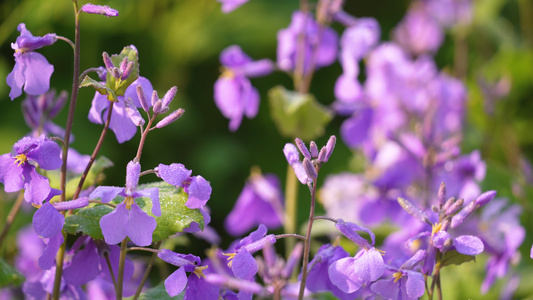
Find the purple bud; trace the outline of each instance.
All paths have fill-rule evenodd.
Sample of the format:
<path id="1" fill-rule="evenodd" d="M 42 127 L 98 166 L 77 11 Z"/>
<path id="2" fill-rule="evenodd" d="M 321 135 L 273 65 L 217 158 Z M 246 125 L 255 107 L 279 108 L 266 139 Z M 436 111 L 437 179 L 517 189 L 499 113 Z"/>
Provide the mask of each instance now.
<path id="1" fill-rule="evenodd" d="M 474 212 L 476 208 L 475 201 L 472 201 L 454 216 L 452 218 L 451 224 L 451 228 L 455 228 L 461 224 Z"/>
<path id="2" fill-rule="evenodd" d="M 336 138 L 333 134 L 329 139 L 326 145 L 327 152 L 325 157 L 323 161 L 323 162 L 327 162 L 329 159 L 334 149 L 336 142 Z"/>
<path id="3" fill-rule="evenodd" d="M 77 209 L 85 207 L 89 205 L 89 198 L 85 197 L 74 200 L 53 203 L 52 206 L 58 211 L 70 210 Z"/>
<path id="4" fill-rule="evenodd" d="M 289 278 L 291 275 L 294 268 L 300 260 L 303 250 L 304 243 L 300 242 L 295 245 L 295 246 L 290 254 L 289 258 L 288 258 L 284 268 L 281 275 L 285 278 Z"/>
<path id="5" fill-rule="evenodd" d="M 488 191 L 482 194 L 475 199 L 475 202 L 478 208 L 482 206 L 483 206 L 490 201 L 495 197 L 497 192 L 493 190 L 489 191 Z"/>
<path id="6" fill-rule="evenodd" d="M 318 150 L 316 143 L 313 141 L 311 141 L 310 144 L 310 149 L 311 155 L 313 158 L 317 158 L 319 153 Z"/>
<path id="7" fill-rule="evenodd" d="M 161 113 L 162 107 L 162 102 L 159 98 L 159 100 L 155 101 L 155 103 L 153 102 L 152 101 L 153 105 L 152 109 L 154 114 L 158 114 Z M 152 99 L 153 101 L 153 98 Z"/>
<path id="8" fill-rule="evenodd" d="M 123 73 L 124 73 L 125 70 L 127 66 L 128 62 L 128 58 L 126 57 L 124 57 L 120 65 L 120 72 Z"/>
<path id="9" fill-rule="evenodd" d="M 454 197 L 452 197 L 448 199 L 444 204 L 442 208 L 445 211 L 449 209 L 456 201 L 456 198 Z"/>
<path id="10" fill-rule="evenodd" d="M 323 147 L 322 147 L 319 153 L 318 157 L 318 161 L 323 163 L 324 161 L 325 163 L 324 158 L 325 158 L 327 154 L 327 150 L 325 146 Z"/>
<path id="11" fill-rule="evenodd" d="M 65 104 L 68 96 L 68 94 L 66 91 L 62 91 L 57 98 L 51 109 L 50 109 L 48 117 L 51 119 L 55 117 L 61 111 Z"/>
<path id="12" fill-rule="evenodd" d="M 283 150 L 285 156 L 289 164 L 292 165 L 298 162 L 299 162 L 299 154 L 297 148 L 291 143 L 286 143 Z"/>
<path id="13" fill-rule="evenodd" d="M 270 234 L 256 241 L 251 243 L 244 246 L 243 247 L 248 253 L 252 254 L 262 249 L 266 246 L 268 245 L 272 245 L 277 242 L 274 234 Z"/>
<path id="14" fill-rule="evenodd" d="M 125 102 L 125 109 L 127 114 L 130 119 L 135 125 L 136 126 L 141 126 L 145 124 L 145 121 L 140 114 L 130 98 L 126 98 L 124 102 Z"/>
<path id="15" fill-rule="evenodd" d="M 444 182 L 441 182 L 438 192 L 438 204 L 443 206 L 446 200 L 446 187 Z"/>
<path id="16" fill-rule="evenodd" d="M 296 146 L 297 146 L 299 150 L 304 156 L 305 157 L 309 159 L 312 159 L 311 155 L 305 144 L 301 139 L 297 138 L 295 140 Z"/>
<path id="17" fill-rule="evenodd" d="M 134 193 L 137 188 L 141 167 L 140 162 L 130 161 L 127 166 L 126 183 L 125 191 L 127 195 L 131 195 Z"/>
<path id="18" fill-rule="evenodd" d="M 455 214 L 459 209 L 461 209 L 464 203 L 464 199 L 460 198 L 460 199 L 456 201 L 447 209 L 446 208 L 445 214 L 449 216 L 451 216 Z"/>
<path id="19" fill-rule="evenodd" d="M 313 163 L 306 157 L 305 156 L 302 163 L 305 171 L 308 177 L 312 179 L 312 180 L 316 179 L 318 175 L 314 166 L 313 167 Z"/>
<path id="20" fill-rule="evenodd" d="M 412 203 L 408 200 L 400 197 L 397 200 L 401 207 L 405 210 L 411 215 L 417 219 L 423 222 L 430 223 L 428 219 L 428 218 L 427 214 L 417 207 Z"/>
<path id="21" fill-rule="evenodd" d="M 175 96 L 177 92 L 177 88 L 178 87 L 174 86 L 170 89 L 169 89 L 163 98 L 162 101 L 163 106 L 169 106 L 169 105 Z"/>
<path id="22" fill-rule="evenodd" d="M 136 89 L 139 101 L 144 111 L 147 112 L 149 111 L 149 107 L 150 107 L 147 99 L 145 96 L 143 89 L 141 85 L 138 85 Z"/>
<path id="23" fill-rule="evenodd" d="M 183 115 L 185 111 L 181 108 L 177 109 L 179 110 L 176 110 L 167 116 L 157 123 L 155 127 L 157 128 L 161 128 L 166 126 L 170 124 L 178 119 Z"/>
<path id="24" fill-rule="evenodd" d="M 151 101 L 152 106 L 156 105 L 155 104 L 159 99 L 158 94 L 156 90 L 154 90 L 152 94 Z"/>
<path id="25" fill-rule="evenodd" d="M 96 5 L 88 3 L 84 5 L 83 5 L 81 9 L 82 12 L 93 14 L 98 14 L 103 15 L 109 17 L 115 17 L 119 14 L 117 10 L 113 9 L 108 6 Z"/>
<path id="26" fill-rule="evenodd" d="M 100 80 L 105 81 L 106 79 L 107 69 L 103 67 L 99 67 L 97 71 L 96 71 L 98 76 Z"/>
<path id="27" fill-rule="evenodd" d="M 107 52 L 103 52 L 103 58 L 106 69 L 107 69 L 110 73 L 114 66 Z"/>
<path id="28" fill-rule="evenodd" d="M 126 80 L 130 75 L 133 69 L 134 63 L 131 61 L 129 61 L 127 65 L 122 74 L 121 80 Z"/>
<path id="29" fill-rule="evenodd" d="M 112 76 L 118 79 L 122 77 L 121 76 L 119 69 L 115 67 L 114 66 L 111 70 L 111 72 Z"/>

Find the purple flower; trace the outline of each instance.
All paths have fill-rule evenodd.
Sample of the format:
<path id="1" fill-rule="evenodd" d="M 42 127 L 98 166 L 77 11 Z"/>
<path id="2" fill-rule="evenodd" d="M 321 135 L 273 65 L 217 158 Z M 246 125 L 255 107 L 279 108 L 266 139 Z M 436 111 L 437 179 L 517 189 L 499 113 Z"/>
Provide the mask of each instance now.
<path id="1" fill-rule="evenodd" d="M 83 12 L 91 14 L 98 14 L 103 15 L 109 17 L 115 17 L 119 14 L 117 10 L 113 9 L 108 6 L 102 5 L 96 5 L 88 3 L 84 5 L 83 5 L 81 9 Z"/>
<path id="2" fill-rule="evenodd" d="M 246 237 L 240 240 L 240 241 L 236 246 L 233 253 L 225 253 L 224 255 L 228 256 L 228 265 L 232 270 L 236 277 L 242 279 L 251 280 L 258 270 L 258 266 L 252 254 L 260 250 L 267 245 L 273 245 L 276 241 L 274 234 L 266 235 L 268 229 L 262 224 L 260 224 L 257 230 L 251 233 Z"/>
<path id="3" fill-rule="evenodd" d="M 64 136 L 64 129 L 53 123 L 51 120 L 59 114 L 67 99 L 67 94 L 64 90 L 56 97 L 55 89 L 38 96 L 28 95 L 22 104 L 23 115 L 27 125 L 32 129 L 32 135 L 36 137 L 43 133 L 47 135 L 52 135 L 62 137 Z"/>
<path id="4" fill-rule="evenodd" d="M 152 94 L 153 89 L 149 80 L 143 77 L 138 77 L 126 90 L 124 96 L 118 96 L 118 101 L 114 103 L 112 115 L 109 127 L 114 132 L 118 142 L 122 143 L 131 139 L 137 131 L 137 127 L 130 118 L 126 111 L 124 99 L 130 98 L 135 106 L 136 107 L 141 107 L 141 104 L 137 94 L 136 88 L 140 85 L 145 92 Z M 107 118 L 108 110 L 110 103 L 106 96 L 96 92 L 92 102 L 88 117 L 91 122 L 99 124 L 103 124 Z"/>
<path id="5" fill-rule="evenodd" d="M 278 228 L 282 225 L 283 215 L 283 200 L 279 180 L 275 175 L 271 174 L 264 175 L 256 173 L 250 176 L 236 202 L 234 207 L 225 220 L 225 227 L 227 232 L 234 236 L 242 235 L 260 224 L 264 224 L 267 228 L 272 229 Z"/>
<path id="6" fill-rule="evenodd" d="M 208 283 L 204 280 L 205 276 L 203 272 L 208 266 L 199 266 L 201 262 L 200 258 L 191 254 L 187 254 L 187 255 L 176 253 L 166 249 L 163 249 L 158 252 L 158 257 L 164 261 L 178 267 L 178 269 L 166 278 L 164 285 L 169 296 L 173 297 L 185 290 L 184 299 L 218 299 L 219 293 L 219 288 Z M 188 277 L 186 272 L 192 273 Z"/>
<path id="7" fill-rule="evenodd" d="M 436 20 L 421 6 L 415 6 L 410 9 L 404 18 L 395 30 L 394 33 L 394 38 L 401 46 L 412 54 L 417 55 L 436 52 L 442 43 L 444 38 L 444 35 L 441 28 Z"/>
<path id="8" fill-rule="evenodd" d="M 332 153 L 336 143 L 336 136 L 330 136 L 326 145 L 322 147 L 319 153 L 315 142 L 311 141 L 312 149 L 311 153 L 299 138 L 294 139 L 298 148 L 294 144 L 288 143 L 284 146 L 283 152 L 289 164 L 293 169 L 299 181 L 303 184 L 310 184 L 317 178 L 318 174 L 317 175 L 318 170 L 322 164 L 328 161 Z M 299 157 L 300 151 L 304 156 L 303 161 L 300 161 Z"/>
<path id="9" fill-rule="evenodd" d="M 100 223 L 106 243 L 111 244 L 116 244 L 128 237 L 136 244 L 140 246 L 147 246 L 151 244 L 152 240 L 152 234 L 156 227 L 156 220 L 141 209 L 134 200 L 135 198 L 144 197 L 150 198 L 152 202 L 152 214 L 156 216 L 161 216 L 161 210 L 159 200 L 159 190 L 155 187 L 142 190 L 137 190 L 138 183 L 141 167 L 138 162 L 130 161 L 127 167 L 126 184 L 125 188 L 106 186 L 99 186 L 89 195 L 89 199 L 100 198 L 103 203 L 108 203 L 117 196 L 125 197 L 124 202 L 118 205 L 114 211 L 102 217 Z"/>
<path id="10" fill-rule="evenodd" d="M 353 257 L 342 258 L 332 263 L 328 269 L 328 273 L 332 283 L 338 287 L 343 293 L 353 293 L 360 289 L 364 283 L 375 281 L 381 277 L 385 270 L 386 266 L 383 260 L 382 255 L 378 250 L 373 247 L 375 240 L 375 235 L 369 230 L 354 223 L 348 223 L 340 220 L 336 223 L 336 227 L 347 237 L 361 247 L 361 250 Z M 371 244 L 357 233 L 355 231 L 363 231 L 369 234 L 371 239 Z"/>
<path id="11" fill-rule="evenodd" d="M 215 83 L 214 90 L 214 95 L 215 103 L 225 117 L 231 120 L 229 126 L 231 131 L 237 130 L 240 125 L 244 114 L 247 118 L 252 118 L 257 115 L 259 104 L 259 94 L 256 89 L 252 86 L 248 78 L 267 75 L 273 71 L 273 65 L 270 60 L 265 59 L 254 61 L 242 51 L 239 46 L 234 45 L 227 48 L 220 54 L 220 60 L 225 69 L 223 73 Z"/>
<path id="12" fill-rule="evenodd" d="M 227 14 L 231 12 L 239 7 L 249 1 L 250 0 L 216 0 L 222 4 L 222 12 Z"/>
<path id="13" fill-rule="evenodd" d="M 333 63 L 337 56 L 337 48 L 338 36 L 336 32 L 330 28 L 324 28 L 315 21 L 311 14 L 306 14 L 299 11 L 293 12 L 291 23 L 288 28 L 278 31 L 277 37 L 278 41 L 277 54 L 277 64 L 279 68 L 285 71 L 294 71 L 298 60 L 297 55 L 300 55 L 299 49 L 303 47 L 304 51 L 301 55 L 304 55 L 304 73 L 311 72 L 310 65 L 314 55 L 315 67 L 322 67 L 327 66 Z M 300 35 L 304 35 L 303 46 L 299 45 Z"/>
<path id="14" fill-rule="evenodd" d="M 31 95 L 38 95 L 43 94 L 49 90 L 50 77 L 55 68 L 48 62 L 44 56 L 33 51 L 42 47 L 50 45 L 56 42 L 57 38 L 56 34 L 52 33 L 41 37 L 34 37 L 26 28 L 25 23 L 18 24 L 17 30 L 21 33 L 16 42 L 11 44 L 11 48 L 15 50 L 15 65 L 12 72 L 8 74 L 6 80 L 11 89 L 9 96 L 12 100 L 22 94 L 22 88 L 24 85 L 24 91 Z"/>
<path id="15" fill-rule="evenodd" d="M 13 192 L 18 191 L 23 188 L 25 188 L 24 197 L 27 202 L 39 205 L 49 196 L 52 190 L 49 184 L 49 180 L 38 173 L 34 164 L 35 162 L 41 169 L 48 170 L 58 169 L 63 164 L 60 155 L 61 149 L 57 144 L 41 135 L 35 138 L 25 137 L 17 142 L 13 147 L 13 154 L 5 154 L 0 156 L 0 182 L 4 184 L 4 188 L 6 192 Z"/>
<path id="16" fill-rule="evenodd" d="M 35 213 L 32 221 L 35 232 L 40 236 L 46 238 L 51 238 L 61 233 L 65 221 L 63 216 L 59 211 L 78 209 L 89 205 L 87 197 L 74 200 L 54 203 L 52 204 L 47 200 Z M 52 193 L 48 198 L 61 194 L 61 191 L 52 189 Z"/>

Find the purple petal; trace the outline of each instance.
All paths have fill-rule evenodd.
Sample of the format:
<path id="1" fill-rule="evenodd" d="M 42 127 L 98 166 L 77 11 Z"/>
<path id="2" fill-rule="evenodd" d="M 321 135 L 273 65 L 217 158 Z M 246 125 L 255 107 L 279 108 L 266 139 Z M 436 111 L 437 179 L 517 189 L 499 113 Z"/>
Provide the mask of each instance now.
<path id="1" fill-rule="evenodd" d="M 241 67 L 252 62 L 252 59 L 246 54 L 242 50 L 239 45 L 233 45 L 226 48 L 221 52 L 220 56 L 220 60 L 221 64 L 227 67 L 234 68 Z"/>
<path id="2" fill-rule="evenodd" d="M 25 69 L 24 70 L 24 76 L 25 80 L 24 85 L 24 90 L 27 94 L 34 95 L 38 95 L 46 93 L 49 89 L 50 82 L 50 78 L 55 68 L 50 64 L 48 62 L 44 56 L 38 53 L 34 52 L 30 52 L 28 53 L 23 53 L 20 57 L 21 60 L 24 60 Z"/>
<path id="3" fill-rule="evenodd" d="M 51 238 L 61 233 L 65 221 L 63 215 L 56 210 L 51 204 L 47 202 L 39 209 L 35 212 L 32 223 L 35 231 L 39 236 L 46 238 Z"/>
<path id="4" fill-rule="evenodd" d="M 4 190 L 7 192 L 13 192 L 21 190 L 24 186 L 23 171 L 24 173 L 24 166 L 20 167 L 15 163 L 15 159 L 8 153 L 0 156 L 0 182 L 4 184 Z M 29 175 L 29 167 L 27 172 Z"/>
<path id="5" fill-rule="evenodd" d="M 344 102 L 349 103 L 355 102 L 362 99 L 363 95 L 363 91 L 361 85 L 356 77 L 352 77 L 345 74 L 341 74 L 341 76 L 337 80 L 334 87 L 335 97 L 340 100 Z"/>
<path id="6" fill-rule="evenodd" d="M 136 107 L 138 108 L 142 107 L 143 109 L 147 109 L 151 106 L 151 102 L 147 100 L 144 104 L 146 106 L 142 106 L 137 93 L 137 86 L 141 86 L 143 91 L 144 91 L 144 95 L 152 95 L 153 89 L 151 82 L 145 77 L 140 76 L 125 90 L 124 98 L 130 98 Z"/>
<path id="7" fill-rule="evenodd" d="M 375 242 L 375 236 L 373 232 L 368 229 L 364 227 L 351 222 L 344 222 L 343 220 L 339 220 L 339 221 L 335 223 L 336 228 L 344 235 L 358 245 L 366 249 L 371 247 Z M 367 240 L 361 237 L 356 231 L 362 231 L 368 233 L 371 239 L 371 244 L 369 244 Z"/>
<path id="8" fill-rule="evenodd" d="M 228 13 L 236 9 L 245 3 L 249 1 L 250 0 L 216 0 L 221 3 L 222 3 L 222 9 L 221 7 L 222 12 L 227 14 Z"/>
<path id="9" fill-rule="evenodd" d="M 37 172 L 33 166 L 29 168 L 29 172 L 24 172 L 24 177 L 26 177 L 26 182 L 24 186 L 25 190 L 24 195 L 26 201 L 30 203 L 41 205 L 44 200 L 50 195 L 51 189 L 48 179 Z"/>
<path id="10" fill-rule="evenodd" d="M 49 140 L 45 140 L 35 149 L 31 151 L 27 154 L 28 159 L 30 159 L 38 163 L 40 168 L 47 170 L 54 170 L 60 168 L 62 164 L 62 160 L 60 156 L 61 149 L 57 143 Z"/>
<path id="11" fill-rule="evenodd" d="M 371 285 L 371 290 L 374 292 L 387 299 L 399 299 L 400 287 L 400 282 L 394 282 L 395 278 L 391 278 L 389 279 L 379 280 Z"/>
<path id="12" fill-rule="evenodd" d="M 90 241 L 82 250 L 77 252 L 73 257 L 70 265 L 63 270 L 63 277 L 67 283 L 77 285 L 81 285 L 86 283 L 94 279 L 100 272 L 100 262 L 99 264 L 100 257 L 96 248 L 94 242 Z"/>
<path id="13" fill-rule="evenodd" d="M 369 135 L 372 123 L 373 117 L 373 110 L 366 108 L 368 109 L 362 109 L 358 111 L 351 117 L 344 122 L 341 126 L 341 135 L 346 145 L 352 148 L 359 147 L 363 145 Z"/>
<path id="14" fill-rule="evenodd" d="M 152 214 L 153 214 L 158 217 L 161 216 L 161 211 L 159 197 L 159 189 L 156 187 L 152 188 L 150 188 L 142 190 L 140 190 L 136 192 L 136 197 L 134 198 L 141 197 L 147 197 L 151 199 L 152 203 Z"/>
<path id="15" fill-rule="evenodd" d="M 145 212 L 141 210 L 137 204 L 133 204 L 129 213 L 129 218 L 127 222 L 125 231 L 132 241 L 134 243 L 139 246 L 147 246 L 151 244 L 152 240 L 152 234 L 155 229 L 157 224 L 156 220 Z"/>
<path id="16" fill-rule="evenodd" d="M 55 266 L 55 260 L 56 254 L 62 244 L 63 244 L 64 240 L 63 235 L 59 234 L 49 239 L 47 244 L 42 254 L 39 258 L 38 263 L 40 268 L 47 270 Z"/>
<path id="17" fill-rule="evenodd" d="M 215 103 L 221 112 L 224 117 L 230 119 L 231 123 L 231 128 L 233 131 L 238 128 L 242 120 L 243 110 L 241 98 L 242 96 L 241 91 L 241 87 L 239 81 L 235 78 L 220 77 L 215 83 L 214 88 L 214 97 Z"/>
<path id="18" fill-rule="evenodd" d="M 110 104 L 110 102 L 105 95 L 103 95 L 97 92 L 95 92 L 95 96 L 94 96 L 92 101 L 91 106 L 89 113 L 88 118 L 91 122 L 99 124 L 104 124 L 104 122 L 102 118 L 102 114 L 107 111 L 108 108 Z M 107 115 L 107 113 L 104 114 Z"/>
<path id="19" fill-rule="evenodd" d="M 463 235 L 458 237 L 453 240 L 453 244 L 458 252 L 462 254 L 469 255 L 476 255 L 481 253 L 484 249 L 484 245 L 483 243 L 478 237 L 474 236 L 467 235 Z"/>
<path id="20" fill-rule="evenodd" d="M 245 76 L 249 77 L 253 77 L 264 76 L 270 74 L 274 69 L 274 64 L 271 60 L 267 59 L 262 59 L 252 62 L 248 63 L 243 67 L 242 71 Z"/>
<path id="21" fill-rule="evenodd" d="M 115 17 L 119 14 L 117 10 L 113 9 L 108 6 L 104 5 L 96 5 L 88 3 L 84 5 L 83 5 L 81 9 L 83 12 L 91 14 L 98 14 L 103 15 L 109 17 Z"/>
<path id="22" fill-rule="evenodd" d="M 136 189 L 138 184 L 141 168 L 141 166 L 139 162 L 130 161 L 127 165 L 126 184 L 125 191 L 126 195 L 130 195 L 131 196 Z"/>
<path id="23" fill-rule="evenodd" d="M 257 263 L 251 254 L 245 250 L 240 251 L 234 256 L 231 268 L 234 274 L 237 278 L 244 279 L 251 279 L 258 271 L 258 267 Z"/>
<path id="24" fill-rule="evenodd" d="M 187 202 L 184 204 L 191 209 L 195 209 L 201 207 L 205 205 L 209 199 L 212 191 L 212 189 L 208 181 L 203 178 L 203 177 L 199 175 L 191 178 L 191 182 L 187 189 L 189 196 Z"/>
<path id="25" fill-rule="evenodd" d="M 118 204 L 115 210 L 108 214 L 102 217 L 100 221 L 100 226 L 102 230 L 102 233 L 107 244 L 113 245 L 118 243 L 122 241 L 126 236 L 126 223 L 128 222 L 129 212 L 126 207 L 126 204 Z"/>
<path id="26" fill-rule="evenodd" d="M 187 284 L 187 278 L 185 270 L 183 267 L 181 267 L 166 278 L 164 285 L 167 292 L 169 296 L 173 297 L 176 296 L 182 292 L 185 288 Z"/>
<path id="27" fill-rule="evenodd" d="M 118 142 L 122 143 L 129 140 L 134 136 L 137 131 L 137 127 L 130 119 L 125 110 L 124 100 L 120 98 L 119 102 L 115 102 L 113 107 L 113 111 L 109 128 L 114 132 Z"/>
<path id="28" fill-rule="evenodd" d="M 406 270 L 407 275 L 406 288 L 407 293 L 410 297 L 417 298 L 421 297 L 424 295 L 425 291 L 425 282 L 423 274 L 419 272 L 413 271 L 408 271 Z"/>
<path id="29" fill-rule="evenodd" d="M 107 203 L 111 201 L 120 193 L 124 191 L 124 188 L 108 186 L 99 186 L 89 195 L 89 199 L 92 199 L 101 198 L 101 202 L 106 203 Z"/>
<path id="30" fill-rule="evenodd" d="M 370 281 L 374 281 L 380 278 L 383 274 L 386 266 L 384 262 L 381 254 L 374 248 L 367 251 L 362 249 L 363 254 L 354 261 L 353 266 L 355 273 L 358 274 L 359 278 L 365 282 Z"/>
<path id="31" fill-rule="evenodd" d="M 351 257 L 346 257 L 348 258 L 343 258 L 332 263 L 328 269 L 329 277 L 332 283 L 345 293 L 352 293 L 358 290 L 362 286 L 363 282 L 359 277 L 357 273 L 354 268 L 355 259 Z"/>
<path id="32" fill-rule="evenodd" d="M 12 71 L 7 75 L 6 80 L 7 83 L 11 88 L 9 95 L 12 101 L 13 100 L 18 97 L 22 94 L 22 86 L 23 88 L 25 78 L 24 77 L 23 71 L 25 67 L 24 62 L 19 62 L 19 58 L 15 60 L 15 65 Z"/>
<path id="33" fill-rule="evenodd" d="M 193 171 L 185 169 L 184 165 L 178 163 L 174 163 L 169 165 L 160 164 L 157 168 L 157 175 L 166 182 L 172 185 L 177 186 L 181 186 L 183 182 L 189 178 Z"/>

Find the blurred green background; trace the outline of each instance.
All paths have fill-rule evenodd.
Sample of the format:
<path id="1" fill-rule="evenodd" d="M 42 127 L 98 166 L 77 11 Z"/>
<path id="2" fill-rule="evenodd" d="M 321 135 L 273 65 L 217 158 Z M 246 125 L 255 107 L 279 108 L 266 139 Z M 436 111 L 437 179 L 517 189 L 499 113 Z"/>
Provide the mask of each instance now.
<path id="1" fill-rule="evenodd" d="M 221 14 L 220 4 L 213 0 L 113 0 L 92 2 L 107 5 L 120 11 L 119 17 L 113 18 L 85 14 L 81 16 L 81 70 L 102 65 L 102 52 L 119 53 L 124 46 L 134 44 L 139 51 L 141 75 L 148 78 L 160 95 L 176 84 L 179 90 L 171 109 L 183 108 L 187 111 L 179 121 L 161 130 L 153 131 L 148 137 L 141 162 L 144 170 L 160 164 L 182 163 L 211 182 L 213 192 L 209 205 L 212 210 L 212 224 L 221 234 L 224 218 L 232 207 L 243 186 L 252 166 L 259 166 L 263 171 L 277 174 L 284 183 L 287 164 L 282 153 L 283 144 L 290 141 L 280 136 L 270 118 L 266 96 L 269 88 L 281 84 L 292 90 L 292 81 L 287 75 L 279 72 L 267 77 L 253 79 L 252 84 L 259 90 L 262 100 L 258 117 L 252 120 L 245 119 L 237 132 L 228 132 L 228 120 L 224 118 L 214 104 L 212 87 L 220 73 L 219 53 L 229 45 L 237 44 L 254 59 L 267 58 L 276 59 L 276 32 L 289 24 L 292 12 L 298 8 L 298 0 L 253 0 L 228 15 Z M 533 161 L 533 49 L 533 2 L 529 0 L 477 0 L 473 24 L 467 29 L 468 71 L 466 78 L 469 88 L 469 100 L 463 153 L 480 148 L 488 166 L 487 178 L 482 188 L 498 190 L 500 196 L 508 197 L 524 206 L 523 223 L 527 230 L 533 227 L 531 200 L 531 184 L 520 168 L 521 156 Z M 23 22 L 36 37 L 52 32 L 73 39 L 73 7 L 69 0 L 4 0 L 0 5 L 0 78 L 6 77 L 14 65 L 13 51 L 9 45 L 19 36 L 15 26 Z M 347 0 L 344 7 L 347 12 L 358 17 L 374 17 L 380 22 L 383 40 L 389 40 L 391 30 L 403 17 L 410 3 L 406 0 L 356 1 Z M 29 131 L 23 120 L 20 107 L 22 96 L 12 101 L 8 98 L 9 89 L 3 78 L 0 86 L 0 154 L 9 152 L 13 144 Z M 100 134 L 102 126 L 90 122 L 86 119 L 95 90 L 85 88 L 80 91 L 73 131 L 76 137 L 72 146 L 83 154 L 90 154 Z M 134 157 L 140 134 L 128 142 L 119 145 L 111 132 L 100 153 L 111 159 L 116 166 L 107 170 L 105 185 L 124 185 L 126 163 Z M 69 44 L 59 41 L 54 45 L 39 50 L 55 68 L 50 85 L 58 90 L 71 90 L 72 52 Z M 483 98 L 477 83 L 479 76 L 494 82 L 504 76 L 512 83 L 510 94 L 496 104 L 494 113 L 488 115 L 483 108 Z M 337 64 L 317 72 L 311 90 L 320 102 L 327 105 L 334 101 L 333 86 L 342 68 Z M 332 159 L 321 169 L 321 179 L 330 174 L 358 168 L 349 149 L 339 140 Z M 440 68 L 452 70 L 454 58 L 454 40 L 460 32 L 447 32 L 445 43 L 435 56 Z M 326 134 L 316 144 L 323 145 L 331 134 L 338 135 L 342 118 L 336 118 L 328 125 Z M 529 233 L 523 247 L 522 271 L 533 267 L 528 255 L 533 236 Z M 54 123 L 64 127 L 67 113 L 65 108 Z M 307 203 L 306 187 L 301 186 L 300 203 Z M 0 218 L 5 218 L 10 205 L 0 205 Z M 301 222 L 308 215 L 307 204 L 301 204 Z M 153 181 L 155 177 L 146 176 L 141 182 Z M 477 288 L 474 294 L 459 294 L 476 298 Z M 527 291 L 521 291 L 520 297 L 527 295 Z M 343 28 L 334 26 L 340 33 Z"/>

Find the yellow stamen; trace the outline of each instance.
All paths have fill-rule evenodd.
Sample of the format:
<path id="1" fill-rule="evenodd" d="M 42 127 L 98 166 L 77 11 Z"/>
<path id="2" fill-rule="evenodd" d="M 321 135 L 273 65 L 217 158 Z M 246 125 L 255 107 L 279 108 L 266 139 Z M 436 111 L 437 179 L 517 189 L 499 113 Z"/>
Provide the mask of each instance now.
<path id="1" fill-rule="evenodd" d="M 18 162 L 18 166 L 21 166 L 22 165 L 28 160 L 26 155 L 24 154 L 20 154 L 15 156 L 15 160 L 14 164 L 17 164 Z"/>
<path id="2" fill-rule="evenodd" d="M 194 269 L 193 273 L 197 275 L 199 279 L 201 277 L 205 278 L 205 274 L 204 276 L 203 271 L 204 270 L 208 268 L 208 266 L 198 266 Z"/>
<path id="3" fill-rule="evenodd" d="M 42 206 L 34 203 L 31 203 L 32 206 L 38 209 Z"/>
<path id="4" fill-rule="evenodd" d="M 442 226 L 442 224 L 440 223 L 436 223 L 438 224 L 434 224 L 432 227 L 432 235 L 433 235 L 439 231 L 441 230 Z"/>
<path id="5" fill-rule="evenodd" d="M 235 73 L 232 70 L 228 69 L 224 69 L 221 75 L 219 76 L 222 78 L 231 79 L 235 77 Z"/>
<path id="6" fill-rule="evenodd" d="M 131 205 L 132 206 L 134 202 L 134 198 L 131 196 L 127 196 L 125 199 L 126 207 L 128 210 L 131 209 Z"/>
<path id="7" fill-rule="evenodd" d="M 375 248 L 383 257 L 385 255 L 386 251 Z"/>
<path id="8" fill-rule="evenodd" d="M 233 262 L 234 256 L 235 258 L 236 253 L 223 253 L 224 256 L 228 256 L 227 260 L 229 261 L 228 263 L 228 267 L 231 267 Z"/>
<path id="9" fill-rule="evenodd" d="M 394 283 L 395 283 L 400 280 L 403 276 L 403 274 L 399 271 L 395 273 L 394 272 L 393 276 L 395 279 L 394 278 Z"/>

